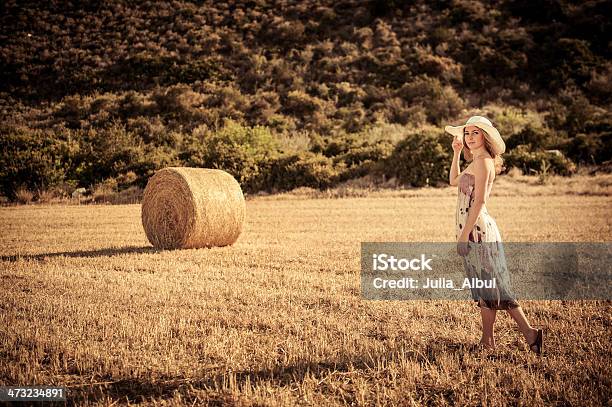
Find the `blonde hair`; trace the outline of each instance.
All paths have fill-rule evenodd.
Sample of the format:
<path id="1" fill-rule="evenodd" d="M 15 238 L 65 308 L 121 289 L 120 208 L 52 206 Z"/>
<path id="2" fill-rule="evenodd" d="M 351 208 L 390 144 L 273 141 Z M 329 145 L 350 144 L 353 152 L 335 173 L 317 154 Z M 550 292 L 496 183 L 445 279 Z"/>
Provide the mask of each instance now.
<path id="1" fill-rule="evenodd" d="M 484 144 L 485 150 L 494 158 L 495 172 L 496 174 L 500 174 L 506 168 L 502 165 L 504 161 L 500 154 L 493 154 L 493 148 L 488 138 L 487 139 L 488 133 L 484 130 L 479 128 L 484 134 Z M 467 161 L 473 161 L 473 156 L 470 150 L 465 141 L 465 136 L 463 140 L 464 149 L 463 150 L 464 159 Z"/>

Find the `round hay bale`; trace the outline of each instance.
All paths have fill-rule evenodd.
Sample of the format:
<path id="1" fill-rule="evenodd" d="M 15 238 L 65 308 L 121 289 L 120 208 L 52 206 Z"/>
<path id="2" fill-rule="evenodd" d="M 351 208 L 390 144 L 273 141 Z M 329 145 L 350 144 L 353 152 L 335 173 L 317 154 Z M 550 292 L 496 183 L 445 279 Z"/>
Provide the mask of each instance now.
<path id="1" fill-rule="evenodd" d="M 227 172 L 216 169 L 177 167 L 169 167 L 158 171 L 149 180 L 145 189 L 142 204 L 142 223 L 148 239 L 154 247 L 163 249 L 194 248 L 231 245 L 236 241 L 242 230 L 246 211 L 244 197 L 239 183 Z"/>

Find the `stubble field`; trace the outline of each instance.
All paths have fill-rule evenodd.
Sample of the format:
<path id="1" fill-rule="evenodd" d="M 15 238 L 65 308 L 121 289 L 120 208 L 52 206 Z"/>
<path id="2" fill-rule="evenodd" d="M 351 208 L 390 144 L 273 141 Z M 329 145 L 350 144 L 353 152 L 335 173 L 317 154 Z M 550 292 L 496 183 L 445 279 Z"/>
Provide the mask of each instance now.
<path id="1" fill-rule="evenodd" d="M 541 358 L 531 353 L 508 313 L 499 312 L 496 328 L 497 349 L 489 352 L 473 348 L 480 338 L 480 315 L 473 302 L 429 301 L 425 302 L 367 301 L 360 297 L 360 241 L 454 241 L 455 189 L 450 189 L 371 194 L 330 200 L 299 193 L 256 197 L 247 200 L 247 222 L 240 238 L 232 247 L 192 250 L 158 251 L 150 247 L 140 223 L 140 205 L 110 206 L 23 206 L 0 208 L 0 385 L 63 385 L 69 387 L 69 404 L 103 405 L 141 403 L 162 405 L 191 404 L 280 405 L 508 405 L 605 405 L 612 399 L 610 370 L 612 305 L 604 301 L 521 301 L 526 314 L 534 326 L 545 328 L 545 353 Z M 495 189 L 487 207 L 507 241 L 611 241 L 612 203 L 608 186 L 595 195 L 573 193 L 577 187 L 542 188 L 513 182 Z"/>

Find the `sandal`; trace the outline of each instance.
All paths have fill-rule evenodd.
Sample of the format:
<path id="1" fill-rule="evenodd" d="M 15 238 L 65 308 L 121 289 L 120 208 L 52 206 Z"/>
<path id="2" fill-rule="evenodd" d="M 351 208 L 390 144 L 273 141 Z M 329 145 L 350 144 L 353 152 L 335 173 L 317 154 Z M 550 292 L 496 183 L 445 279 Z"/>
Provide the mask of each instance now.
<path id="1" fill-rule="evenodd" d="M 543 333 L 542 329 L 538 329 L 535 341 L 531 344 L 530 345 L 530 350 L 539 355 L 542 351 L 543 337 Z"/>

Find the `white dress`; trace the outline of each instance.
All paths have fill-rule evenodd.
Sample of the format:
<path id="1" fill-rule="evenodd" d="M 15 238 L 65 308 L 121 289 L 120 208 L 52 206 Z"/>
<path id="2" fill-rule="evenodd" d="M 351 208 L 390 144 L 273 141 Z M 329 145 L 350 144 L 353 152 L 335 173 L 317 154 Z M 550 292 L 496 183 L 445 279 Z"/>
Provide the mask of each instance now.
<path id="1" fill-rule="evenodd" d="M 519 306 L 512 292 L 500 233 L 494 219 L 488 213 L 486 207 L 483 206 L 480 214 L 469 236 L 470 251 L 463 259 L 465 270 L 468 278 L 481 280 L 495 283 L 495 287 L 470 288 L 473 300 L 480 306 L 493 309 L 511 309 Z M 464 173 L 459 177 L 457 206 L 456 213 L 456 240 L 460 236 L 467 219 L 471 207 L 474 201 L 475 175 L 468 173 Z M 487 197 L 492 186 L 492 181 L 488 186 Z"/>

